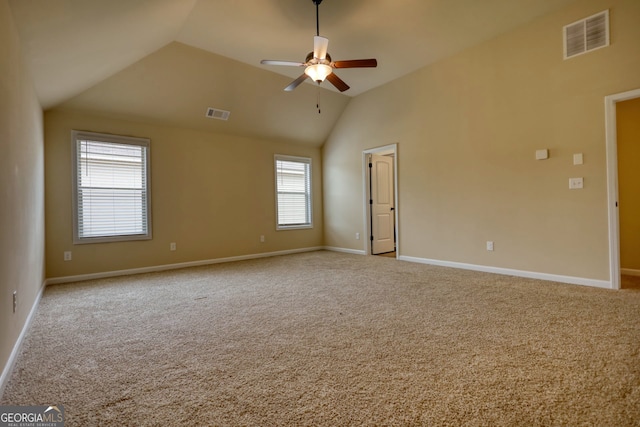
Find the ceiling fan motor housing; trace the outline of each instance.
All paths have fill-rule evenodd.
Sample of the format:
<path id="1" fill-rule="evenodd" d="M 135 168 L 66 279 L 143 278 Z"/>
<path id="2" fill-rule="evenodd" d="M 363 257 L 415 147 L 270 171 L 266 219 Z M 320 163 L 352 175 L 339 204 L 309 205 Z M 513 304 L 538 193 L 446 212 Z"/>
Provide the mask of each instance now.
<path id="1" fill-rule="evenodd" d="M 331 62 L 331 57 L 327 52 L 324 60 L 320 60 L 314 57 L 314 52 L 309 52 L 305 60 L 305 64 L 310 65 L 312 65 L 317 63 L 321 63 L 329 65 Z"/>

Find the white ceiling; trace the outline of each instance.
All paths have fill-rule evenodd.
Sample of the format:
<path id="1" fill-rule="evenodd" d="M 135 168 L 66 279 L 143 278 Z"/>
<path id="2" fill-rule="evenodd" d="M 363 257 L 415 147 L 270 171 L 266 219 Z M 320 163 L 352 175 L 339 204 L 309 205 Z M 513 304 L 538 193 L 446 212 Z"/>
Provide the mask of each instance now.
<path id="1" fill-rule="evenodd" d="M 276 59 L 302 61 L 312 48 L 316 28 L 315 5 L 310 0 L 9 0 L 28 65 L 32 71 L 35 87 L 43 108 L 47 109 L 75 96 L 174 41 L 189 45 L 260 68 L 294 78 L 302 73 L 297 67 L 260 66 L 260 59 Z M 342 69 L 335 72 L 352 87 L 345 95 L 354 96 L 478 43 L 496 36 L 535 18 L 565 6 L 577 0 L 324 0 L 320 6 L 320 34 L 330 39 L 329 51 L 334 60 L 369 58 L 378 58 L 378 69 Z M 326 81 L 323 86 L 332 89 Z"/>

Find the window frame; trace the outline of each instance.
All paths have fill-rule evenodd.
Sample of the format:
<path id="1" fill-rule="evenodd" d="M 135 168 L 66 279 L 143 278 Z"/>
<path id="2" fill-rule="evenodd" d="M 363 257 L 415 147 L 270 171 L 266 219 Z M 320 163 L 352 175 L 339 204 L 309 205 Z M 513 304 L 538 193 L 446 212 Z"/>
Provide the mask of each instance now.
<path id="1" fill-rule="evenodd" d="M 308 157 L 303 157 L 286 155 L 274 154 L 274 188 L 275 198 L 276 230 L 279 231 L 285 230 L 308 229 L 313 228 L 313 198 L 312 159 Z M 279 208 L 278 173 L 278 161 L 283 161 L 303 163 L 308 165 L 308 193 L 305 193 L 306 197 L 306 207 L 308 214 L 309 223 L 286 225 L 288 224 L 280 224 L 279 219 Z"/>
<path id="2" fill-rule="evenodd" d="M 151 148 L 150 139 L 144 138 L 85 131 L 72 130 L 71 135 L 72 181 L 73 236 L 73 244 L 84 244 L 114 242 L 135 241 L 152 239 L 151 184 Z M 130 145 L 144 147 L 145 167 L 145 190 L 146 233 L 122 235 L 109 235 L 93 237 L 81 237 L 79 232 L 78 179 L 78 141 L 85 140 L 106 143 Z"/>

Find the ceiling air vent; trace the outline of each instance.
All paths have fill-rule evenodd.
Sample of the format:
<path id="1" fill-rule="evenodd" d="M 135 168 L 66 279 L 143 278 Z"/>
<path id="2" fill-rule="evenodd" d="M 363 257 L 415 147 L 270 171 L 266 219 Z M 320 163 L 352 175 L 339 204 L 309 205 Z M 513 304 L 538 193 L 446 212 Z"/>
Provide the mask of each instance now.
<path id="1" fill-rule="evenodd" d="M 210 107 L 208 107 L 206 113 L 206 117 L 211 118 L 227 121 L 229 117 L 230 113 L 229 111 L 217 109 Z"/>
<path id="2" fill-rule="evenodd" d="M 596 49 L 609 46 L 609 10 L 604 11 L 568 25 L 563 28 L 564 48 L 564 60 Z"/>

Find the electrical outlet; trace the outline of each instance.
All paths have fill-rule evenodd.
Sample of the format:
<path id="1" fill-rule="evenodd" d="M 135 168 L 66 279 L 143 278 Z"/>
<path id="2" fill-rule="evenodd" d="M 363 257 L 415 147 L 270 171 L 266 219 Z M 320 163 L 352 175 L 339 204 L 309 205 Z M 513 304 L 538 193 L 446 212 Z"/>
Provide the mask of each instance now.
<path id="1" fill-rule="evenodd" d="M 494 249 L 494 242 L 492 241 L 487 241 L 486 244 L 486 250 L 489 251 L 493 251 Z"/>
<path id="2" fill-rule="evenodd" d="M 260 242 L 263 243 L 265 242 L 265 237 L 264 235 L 260 235 Z"/>
<path id="3" fill-rule="evenodd" d="M 355 236 L 356 240 L 360 240 L 360 233 L 358 232 L 356 232 Z"/>
<path id="4" fill-rule="evenodd" d="M 176 244 L 177 243 L 174 242 L 170 243 L 170 251 L 176 251 Z"/>
<path id="5" fill-rule="evenodd" d="M 72 252 L 70 251 L 65 251 L 64 254 L 64 261 L 71 261 L 72 259 Z"/>
<path id="6" fill-rule="evenodd" d="M 579 178 L 570 178 L 569 181 L 569 189 L 582 189 L 583 187 L 583 178 L 581 177 L 577 177 Z"/>
<path id="7" fill-rule="evenodd" d="M 14 291 L 13 294 L 13 313 L 16 313 L 17 307 L 17 291 Z"/>

